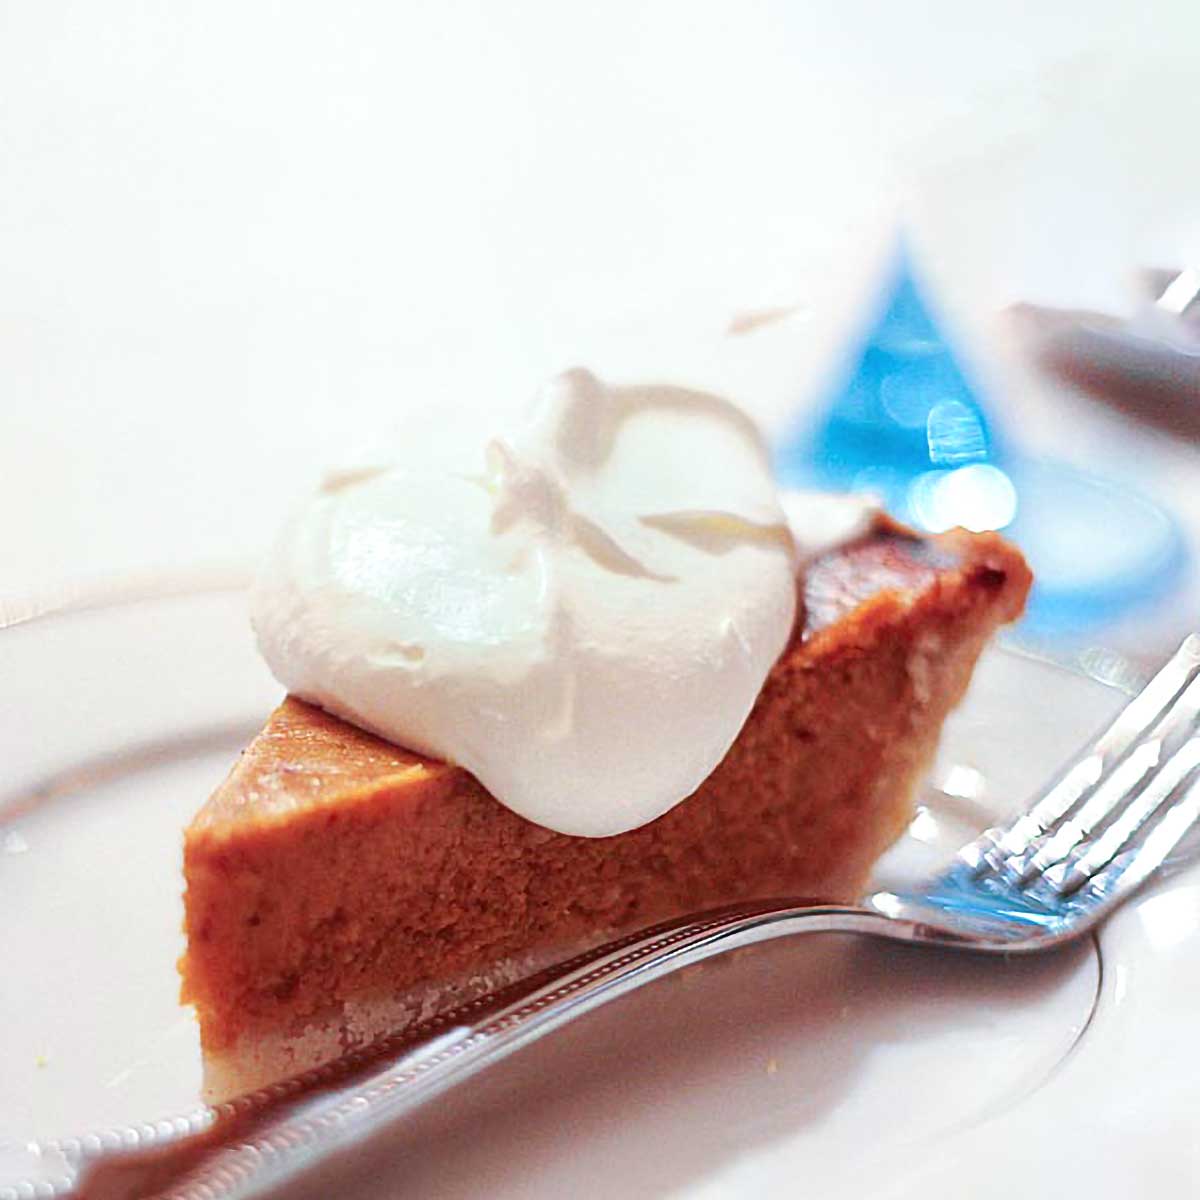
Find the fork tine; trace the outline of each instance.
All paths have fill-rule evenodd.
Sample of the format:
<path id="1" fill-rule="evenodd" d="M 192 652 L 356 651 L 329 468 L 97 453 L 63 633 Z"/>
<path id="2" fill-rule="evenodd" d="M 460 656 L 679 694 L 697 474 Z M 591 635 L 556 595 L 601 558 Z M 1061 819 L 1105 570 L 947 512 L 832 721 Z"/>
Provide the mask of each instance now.
<path id="1" fill-rule="evenodd" d="M 1200 710 L 1200 678 L 1196 678 L 1175 700 L 1147 738 L 1135 745 L 1074 813 L 1043 838 L 1035 839 L 1026 855 L 1011 866 L 1019 881 L 1024 883 L 1075 853 L 1076 849 L 1100 833 L 1113 821 L 1121 822 L 1138 809 L 1142 791 L 1154 792 L 1156 772 L 1169 774 L 1171 763 L 1184 742 L 1195 733 Z M 1155 804 L 1146 811 L 1148 816 Z"/>
<path id="2" fill-rule="evenodd" d="M 1200 819 L 1200 780 L 1193 778 L 1184 792 L 1173 804 L 1144 840 L 1114 860 L 1110 867 L 1096 875 L 1093 881 L 1106 899 L 1116 900 L 1136 889 L 1157 869 Z"/>
<path id="3" fill-rule="evenodd" d="M 1166 720 L 1179 697 L 1195 680 L 1200 669 L 1200 636 L 1192 633 L 1145 688 L 1121 712 L 1101 736 L 1078 756 L 1030 809 L 1016 818 L 1009 826 L 989 829 L 960 851 L 960 857 L 977 875 L 992 871 L 1021 874 L 1032 846 L 1052 835 L 1071 814 L 1080 810 L 1166 711 Z M 1150 762 L 1139 762 L 1138 766 L 1150 769 Z M 1113 792 L 1114 800 L 1124 793 Z"/>
<path id="4" fill-rule="evenodd" d="M 1200 737 L 1193 737 L 1167 761 L 1151 782 L 1128 806 L 1103 834 L 1077 854 L 1057 865 L 1053 876 L 1048 875 L 1048 882 L 1062 895 L 1071 895 L 1097 877 L 1119 858 L 1123 858 L 1122 870 L 1128 872 L 1137 861 L 1139 870 L 1147 873 L 1158 866 L 1195 820 L 1187 817 L 1189 802 L 1200 814 Z M 1143 854 L 1149 855 L 1146 863 L 1140 862 Z M 1169 832 L 1160 834 L 1165 824 Z M 1175 816 L 1181 810 L 1185 816 Z"/>

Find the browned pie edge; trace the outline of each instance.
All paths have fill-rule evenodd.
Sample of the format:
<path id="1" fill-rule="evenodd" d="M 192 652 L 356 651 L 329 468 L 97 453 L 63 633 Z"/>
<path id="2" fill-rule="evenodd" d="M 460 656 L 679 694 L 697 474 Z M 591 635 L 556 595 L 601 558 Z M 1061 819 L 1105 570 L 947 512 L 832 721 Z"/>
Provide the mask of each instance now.
<path id="1" fill-rule="evenodd" d="M 910 793 L 932 756 L 943 719 L 968 684 L 977 654 L 996 627 L 1020 615 L 1032 578 L 1020 553 L 997 535 L 956 532 L 923 539 L 882 518 L 871 535 L 809 565 L 796 638 L 770 674 L 751 716 L 723 762 L 695 794 L 649 826 L 609 839 L 574 838 L 536 827 L 497 803 L 465 770 L 405 751 L 294 698 L 285 699 L 186 832 L 183 998 L 196 1006 L 214 1094 L 255 1085 L 309 1065 L 630 928 L 735 899 L 794 893 L 849 899 L 859 894 L 875 858 L 901 833 L 911 814 Z"/>

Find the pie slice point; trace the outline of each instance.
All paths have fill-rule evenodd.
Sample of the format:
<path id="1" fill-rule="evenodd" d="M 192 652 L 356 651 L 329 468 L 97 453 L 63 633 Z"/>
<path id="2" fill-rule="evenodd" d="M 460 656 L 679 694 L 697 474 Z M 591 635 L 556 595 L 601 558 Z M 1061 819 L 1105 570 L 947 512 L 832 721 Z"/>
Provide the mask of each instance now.
<path id="1" fill-rule="evenodd" d="M 184 1000 L 197 1009 L 209 1099 L 224 1098 L 296 1073 L 614 937 L 677 915 L 747 899 L 807 895 L 845 902 L 861 895 L 874 862 L 910 822 L 915 787 L 932 759 L 944 717 L 964 692 L 981 649 L 996 628 L 1020 615 L 1031 581 L 1020 553 L 995 534 L 953 533 L 922 539 L 881 518 L 871 535 L 812 562 L 803 576 L 803 606 L 791 644 L 768 677 L 754 709 L 724 760 L 694 794 L 650 825 L 614 837 L 591 839 L 559 834 L 525 821 L 498 802 L 466 771 L 385 742 L 292 696 L 284 700 L 186 831 L 184 851 L 186 952 L 180 961 Z M 621 763 L 613 762 L 613 788 L 621 787 Z"/>

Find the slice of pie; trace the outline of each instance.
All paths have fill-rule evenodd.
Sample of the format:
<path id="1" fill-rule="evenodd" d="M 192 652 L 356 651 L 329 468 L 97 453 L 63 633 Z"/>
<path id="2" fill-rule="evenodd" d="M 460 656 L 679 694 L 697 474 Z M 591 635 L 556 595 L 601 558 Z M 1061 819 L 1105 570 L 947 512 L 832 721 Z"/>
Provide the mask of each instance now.
<path id="1" fill-rule="evenodd" d="M 183 996 L 198 1012 L 209 1096 L 229 1095 L 300 1071 L 614 936 L 680 914 L 745 899 L 805 895 L 846 901 L 862 893 L 873 862 L 910 821 L 914 786 L 931 760 L 943 720 L 966 686 L 988 635 L 1021 612 L 1031 578 L 1020 554 L 996 535 L 958 532 L 922 539 L 880 518 L 870 534 L 809 564 L 804 576 L 803 603 L 790 646 L 769 674 L 755 707 L 726 757 L 696 792 L 650 825 L 607 838 L 572 837 L 532 824 L 499 803 L 465 770 L 408 752 L 293 698 L 286 698 L 187 831 L 184 856 L 187 951 L 181 962 Z M 621 789 L 621 763 L 612 763 L 612 788 Z"/>

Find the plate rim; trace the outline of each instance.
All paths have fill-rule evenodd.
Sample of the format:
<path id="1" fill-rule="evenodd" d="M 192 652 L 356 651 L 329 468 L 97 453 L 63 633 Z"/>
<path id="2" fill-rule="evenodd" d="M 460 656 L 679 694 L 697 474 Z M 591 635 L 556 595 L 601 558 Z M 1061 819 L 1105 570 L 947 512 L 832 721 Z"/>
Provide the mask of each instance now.
<path id="1" fill-rule="evenodd" d="M 148 571 L 96 581 L 84 581 L 14 603 L 0 600 L 0 632 L 123 608 L 246 592 L 251 577 L 244 569 L 212 565 L 188 570 Z M 100 1127 L 77 1134 L 41 1139 L 32 1144 L 41 1153 L 65 1156 L 75 1178 L 64 1178 L 49 1195 L 67 1195 L 81 1181 L 87 1160 L 103 1150 L 129 1148 L 131 1134 L 139 1150 L 157 1149 L 220 1124 L 223 1106 L 200 1102 L 191 1109 L 134 1125 Z M 0 821 L 15 818 L 45 803 L 70 797 L 71 792 L 153 763 L 162 755 L 181 746 L 180 734 L 158 738 L 108 754 L 86 756 L 13 793 L 0 796 Z M 989 648 L 992 653 L 1044 667 L 1125 694 L 1137 689 L 1134 681 L 1144 673 L 1123 657 L 1092 647 L 1063 656 L 1012 636 L 996 639 Z M 1037 1086 L 1041 1087 L 1077 1053 L 1093 1023 L 1103 991 L 1105 969 L 1102 945 L 1097 937 L 1090 938 L 1097 971 L 1096 990 L 1085 1021 L 1068 1047 Z M 220 727 L 207 727 L 181 739 L 185 746 L 228 740 L 245 729 L 244 722 L 231 722 Z M 45 1179 L 30 1183 L 45 1189 Z"/>

